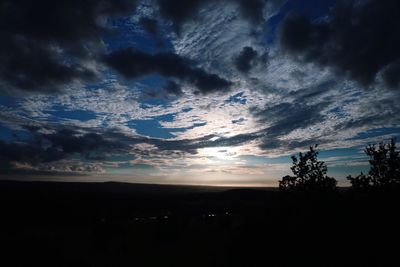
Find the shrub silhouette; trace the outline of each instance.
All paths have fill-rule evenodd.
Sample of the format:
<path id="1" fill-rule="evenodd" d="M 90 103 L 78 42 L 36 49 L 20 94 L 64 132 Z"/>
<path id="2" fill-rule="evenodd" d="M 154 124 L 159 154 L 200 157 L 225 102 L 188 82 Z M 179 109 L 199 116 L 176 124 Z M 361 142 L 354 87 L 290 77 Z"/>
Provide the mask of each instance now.
<path id="1" fill-rule="evenodd" d="M 353 189 L 357 190 L 361 190 L 368 189 L 372 187 L 372 183 L 371 178 L 369 175 L 365 175 L 362 171 L 359 176 L 353 177 L 350 174 L 347 178 L 350 182 L 352 186 Z"/>
<path id="2" fill-rule="evenodd" d="M 294 175 L 294 176 L 287 175 L 283 177 L 281 181 L 279 181 L 279 186 L 280 190 L 287 191 L 313 191 L 317 192 L 322 191 L 334 191 L 336 188 L 337 181 L 333 178 L 327 176 L 327 167 L 324 161 L 318 161 L 317 157 L 318 153 L 316 149 L 318 145 L 310 146 L 310 150 L 305 153 L 299 153 L 299 157 L 292 156 L 292 161 L 293 165 L 291 169 Z"/>
<path id="3" fill-rule="evenodd" d="M 349 176 L 346 178 L 350 181 L 352 188 L 357 190 L 362 189 L 389 187 L 400 186 L 400 152 L 396 150 L 396 140 L 392 138 L 389 144 L 381 143 L 378 145 L 370 144 L 365 148 L 364 152 L 369 156 L 370 160 L 369 159 L 370 169 L 367 176 L 362 173 L 355 177 Z"/>

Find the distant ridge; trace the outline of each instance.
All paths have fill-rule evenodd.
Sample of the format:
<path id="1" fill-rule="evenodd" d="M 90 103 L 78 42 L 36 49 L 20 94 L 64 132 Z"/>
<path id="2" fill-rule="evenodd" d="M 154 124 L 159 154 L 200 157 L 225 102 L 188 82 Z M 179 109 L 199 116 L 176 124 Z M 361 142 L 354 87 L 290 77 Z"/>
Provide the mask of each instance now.
<path id="1" fill-rule="evenodd" d="M 199 185 L 183 185 L 132 183 L 108 181 L 109 182 L 71 182 L 49 181 L 26 181 L 4 180 L 0 180 L 0 190 L 34 191 L 54 191 L 52 192 L 61 191 L 65 191 L 111 193 L 131 193 L 137 195 L 169 195 L 195 193 L 206 193 L 230 191 L 234 192 L 237 191 L 254 191 L 277 190 L 272 188 L 260 188 L 238 187 L 213 186 Z"/>

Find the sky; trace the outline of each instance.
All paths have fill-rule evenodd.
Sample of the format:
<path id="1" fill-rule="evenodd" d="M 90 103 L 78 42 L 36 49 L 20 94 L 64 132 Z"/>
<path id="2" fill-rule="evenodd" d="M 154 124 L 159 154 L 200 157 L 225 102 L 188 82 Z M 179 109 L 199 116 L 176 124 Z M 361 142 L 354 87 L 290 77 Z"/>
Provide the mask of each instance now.
<path id="1" fill-rule="evenodd" d="M 329 176 L 335 177 L 341 185 L 347 185 L 346 176 L 368 171 L 368 159 L 362 151 L 367 144 L 385 141 L 400 134 L 400 15 L 400 2 L 396 0 L 181 0 L 62 0 L 58 1 L 0 0 L 0 179 L 62 181 L 118 181 L 122 182 L 232 186 L 277 186 L 277 181 L 290 172 L 291 156 L 318 144 L 319 158 L 327 163 Z"/>

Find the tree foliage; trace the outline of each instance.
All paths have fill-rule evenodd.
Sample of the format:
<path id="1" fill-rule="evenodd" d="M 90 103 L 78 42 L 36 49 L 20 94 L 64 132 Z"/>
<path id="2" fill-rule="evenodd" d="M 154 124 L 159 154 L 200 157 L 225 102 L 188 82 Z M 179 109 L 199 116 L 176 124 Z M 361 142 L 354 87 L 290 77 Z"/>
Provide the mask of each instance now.
<path id="1" fill-rule="evenodd" d="M 399 186 L 400 184 L 400 152 L 396 148 L 396 139 L 391 139 L 390 143 L 381 143 L 378 145 L 374 144 L 370 144 L 366 147 L 364 151 L 369 157 L 370 170 L 367 175 L 362 173 L 356 177 L 348 176 L 347 178 L 350 182 L 353 189 L 360 189 L 377 188 Z"/>
<path id="2" fill-rule="evenodd" d="M 287 175 L 283 177 L 281 181 L 279 181 L 279 188 L 284 191 L 334 191 L 336 188 L 337 181 L 333 178 L 326 175 L 327 171 L 327 167 L 324 161 L 320 161 L 317 159 L 318 153 L 316 149 L 318 145 L 310 146 L 310 150 L 305 153 L 300 152 L 298 158 L 296 156 L 292 156 L 292 165 L 291 169 L 294 175 L 294 176 Z"/>

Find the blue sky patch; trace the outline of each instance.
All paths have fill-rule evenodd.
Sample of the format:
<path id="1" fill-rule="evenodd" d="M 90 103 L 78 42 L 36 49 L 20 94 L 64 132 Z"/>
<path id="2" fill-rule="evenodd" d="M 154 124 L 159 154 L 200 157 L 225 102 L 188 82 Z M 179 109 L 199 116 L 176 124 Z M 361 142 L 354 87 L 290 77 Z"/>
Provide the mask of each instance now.
<path id="1" fill-rule="evenodd" d="M 61 106 L 55 106 L 52 111 L 47 112 L 47 113 L 60 120 L 65 119 L 77 120 L 82 121 L 86 121 L 94 119 L 96 119 L 96 113 L 92 112 L 93 111 L 79 110 L 68 110 Z"/>
<path id="2" fill-rule="evenodd" d="M 9 141 L 11 141 L 13 138 L 13 133 L 15 132 L 10 129 L 0 124 L 0 140 Z"/>
<path id="3" fill-rule="evenodd" d="M 160 123 L 160 120 L 154 119 L 149 119 L 147 120 L 132 120 L 128 122 L 128 126 L 133 129 L 135 129 L 137 133 L 146 136 L 156 138 L 160 138 L 167 139 L 175 137 L 174 132 L 183 132 L 187 130 L 184 128 L 163 128 Z"/>
<path id="4" fill-rule="evenodd" d="M 390 127 L 386 128 L 382 128 L 372 129 L 365 132 L 358 133 L 355 137 L 352 138 L 353 140 L 370 138 L 374 137 L 378 137 L 384 135 L 391 135 L 391 136 L 396 138 L 399 137 L 400 128 L 398 127 Z"/>
<path id="5" fill-rule="evenodd" d="M 0 105 L 10 108 L 13 108 L 17 106 L 18 104 L 18 98 L 10 96 L 2 95 L 0 95 Z"/>

